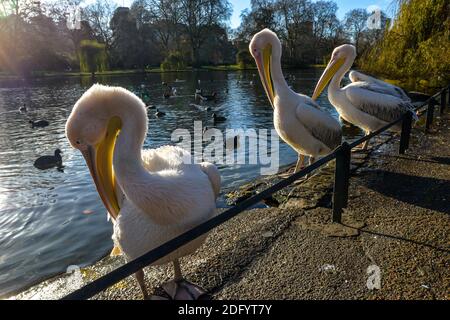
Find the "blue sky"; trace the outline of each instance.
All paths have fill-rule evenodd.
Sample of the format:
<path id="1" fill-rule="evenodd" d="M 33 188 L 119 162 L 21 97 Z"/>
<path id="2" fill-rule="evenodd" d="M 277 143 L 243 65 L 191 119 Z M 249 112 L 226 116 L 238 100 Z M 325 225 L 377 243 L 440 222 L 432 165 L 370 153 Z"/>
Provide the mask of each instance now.
<path id="1" fill-rule="evenodd" d="M 389 15 L 390 6 L 393 0 L 357 0 L 359 1 L 351 0 L 334 0 L 337 4 L 339 8 L 338 13 L 338 18 L 342 19 L 344 17 L 345 13 L 355 8 L 368 8 L 374 5 L 379 7 Z M 233 6 L 233 14 L 231 18 L 231 28 L 237 28 L 240 23 L 240 15 L 243 10 L 250 7 L 250 0 L 229 0 Z M 132 0 L 113 0 L 120 6 L 129 6 L 132 2 Z M 88 0 L 87 2 L 93 2 L 92 0 Z"/>

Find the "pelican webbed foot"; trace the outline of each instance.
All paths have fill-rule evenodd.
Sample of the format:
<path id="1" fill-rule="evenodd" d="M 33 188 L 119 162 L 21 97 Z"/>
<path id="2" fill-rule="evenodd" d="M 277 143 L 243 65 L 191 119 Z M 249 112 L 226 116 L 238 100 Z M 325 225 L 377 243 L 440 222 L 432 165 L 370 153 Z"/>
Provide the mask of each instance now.
<path id="1" fill-rule="evenodd" d="M 365 142 L 358 146 L 358 148 L 355 148 L 351 151 L 354 152 L 364 152 L 368 150 L 369 142 L 369 140 L 366 140 Z M 370 131 L 366 131 L 366 136 L 370 134 L 371 133 Z"/>
<path id="2" fill-rule="evenodd" d="M 162 295 L 155 295 L 150 298 L 152 300 L 210 300 L 211 298 L 204 289 L 184 279 L 182 276 L 179 260 L 177 259 L 173 261 L 174 269 L 174 280 L 168 282 L 163 284 L 161 289 L 163 290 Z"/>
<path id="3" fill-rule="evenodd" d="M 210 300 L 211 298 L 206 292 L 203 288 L 190 282 L 186 280 L 182 279 L 183 280 L 173 280 L 162 285 L 162 289 L 164 290 L 164 296 L 152 296 L 151 299 L 154 300 Z"/>
<path id="4" fill-rule="evenodd" d="M 280 178 L 285 179 L 294 174 L 300 171 L 300 170 L 304 169 L 304 155 L 298 154 L 298 159 L 295 167 L 293 172 L 291 168 L 287 170 L 287 171 L 283 173 L 278 175 Z"/>

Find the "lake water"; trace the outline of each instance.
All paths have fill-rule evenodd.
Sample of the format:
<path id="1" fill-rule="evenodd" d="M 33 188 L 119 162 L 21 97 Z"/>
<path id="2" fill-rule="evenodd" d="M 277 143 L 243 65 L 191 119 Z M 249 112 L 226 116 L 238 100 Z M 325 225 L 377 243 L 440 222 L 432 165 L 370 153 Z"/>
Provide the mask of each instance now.
<path id="1" fill-rule="evenodd" d="M 105 210 L 96 191 L 81 154 L 70 147 L 65 137 L 64 129 L 66 120 L 74 104 L 84 91 L 92 85 L 92 78 L 75 78 L 35 80 L 29 83 L 0 83 L 0 296 L 8 295 L 56 274 L 64 272 L 69 265 L 85 266 L 94 263 L 109 252 L 112 247 L 112 224 L 106 220 Z M 150 148 L 171 144 L 171 133 L 178 128 L 186 128 L 193 132 L 193 122 L 197 120 L 212 128 L 211 112 L 215 111 L 226 118 L 225 122 L 218 124 L 216 128 L 273 129 L 272 111 L 259 80 L 256 71 L 238 72 L 202 72 L 151 74 L 144 76 L 131 76 L 101 77 L 96 80 L 104 84 L 122 86 L 146 97 L 147 103 L 155 105 L 167 115 L 162 118 L 153 117 L 153 111 L 149 111 L 149 129 L 145 147 Z M 224 191 L 251 180 L 260 175 L 260 165 L 219 165 Z M 287 70 L 288 82 L 297 92 L 311 95 L 323 69 Z M 55 169 L 40 171 L 33 166 L 34 160 L 41 155 L 53 154 L 56 148 L 61 149 L 65 168 L 62 172 Z M 205 106 L 212 107 L 210 112 L 201 111 L 189 105 L 194 102 L 193 94 L 198 87 L 207 92 L 218 92 L 218 102 L 204 102 Z M 280 141 L 280 166 L 296 162 L 297 155 L 290 147 Z M 178 97 L 167 99 L 163 98 L 162 82 L 170 83 L 176 88 Z M 45 119 L 51 123 L 47 128 L 30 128 L 29 120 Z M 319 101 L 322 107 L 336 117 L 336 112 L 323 94 Z M 27 107 L 27 113 L 20 113 L 18 109 L 25 103 Z M 347 134 L 347 138 L 354 138 L 361 133 Z M 226 206 L 222 198 L 217 205 Z"/>

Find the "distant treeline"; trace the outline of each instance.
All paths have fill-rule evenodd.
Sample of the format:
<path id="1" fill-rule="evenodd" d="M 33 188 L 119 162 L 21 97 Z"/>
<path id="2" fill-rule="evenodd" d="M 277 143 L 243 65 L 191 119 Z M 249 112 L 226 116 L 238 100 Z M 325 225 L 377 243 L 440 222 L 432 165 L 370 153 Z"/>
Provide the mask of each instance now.
<path id="1" fill-rule="evenodd" d="M 334 1 L 280 0 L 251 0 L 251 8 L 242 12 L 242 25 L 236 30 L 230 30 L 229 21 L 232 10 L 228 0 L 135 0 L 130 8 L 118 7 L 113 1 L 99 0 L 85 7 L 80 0 L 47 1 L 42 3 L 32 0 L 13 0 L 0 0 L 0 71 L 26 76 L 41 71 L 102 71 L 108 69 L 144 69 L 158 67 L 165 69 L 183 69 L 189 66 L 239 64 L 243 67 L 254 63 L 247 50 L 251 35 L 268 26 L 279 34 L 285 48 L 284 63 L 295 66 L 324 62 L 334 46 L 351 41 L 357 43 L 361 50 L 374 42 L 382 32 L 365 30 L 368 13 L 363 9 L 351 10 L 341 22 L 336 15 L 338 7 Z M 82 7 L 82 11 L 77 11 L 76 7 Z"/>
<path id="2" fill-rule="evenodd" d="M 283 64 L 291 66 L 300 66 L 325 63 L 335 46 L 350 42 L 357 46 L 360 57 L 359 64 L 365 69 L 377 74 L 381 70 L 389 76 L 422 76 L 419 70 L 427 61 L 427 75 L 439 73 L 441 78 L 448 76 L 448 49 L 448 0 L 422 0 L 400 1 L 398 15 L 390 32 L 387 27 L 392 24 L 383 12 L 379 17 L 378 28 L 367 28 L 369 13 L 364 9 L 355 9 L 348 12 L 342 21 L 337 18 L 338 5 L 334 1 L 284 0 L 252 0 L 250 8 L 241 13 L 242 21 L 240 28 L 233 30 L 228 26 L 232 10 L 228 0 L 135 0 L 129 8 L 117 7 L 114 1 L 98 0 L 86 6 L 79 0 L 64 0 L 40 2 L 33 0 L 15 0 L 0 0 L 0 71 L 25 76 L 45 71 L 94 71 L 160 68 L 164 70 L 181 70 L 190 66 L 238 64 L 242 67 L 253 66 L 253 60 L 248 52 L 248 44 L 253 34 L 267 27 L 277 32 L 283 44 Z M 418 65 L 408 66 L 408 58 Z"/>

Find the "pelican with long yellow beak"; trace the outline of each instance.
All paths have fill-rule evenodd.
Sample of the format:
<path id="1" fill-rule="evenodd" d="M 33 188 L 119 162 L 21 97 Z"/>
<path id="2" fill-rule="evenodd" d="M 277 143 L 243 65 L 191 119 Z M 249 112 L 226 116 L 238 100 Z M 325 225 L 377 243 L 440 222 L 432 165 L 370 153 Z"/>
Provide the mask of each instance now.
<path id="1" fill-rule="evenodd" d="M 343 119 L 359 127 L 369 134 L 398 119 L 403 116 L 406 112 L 412 112 L 415 120 L 418 120 L 414 112 L 414 108 L 410 102 L 389 93 L 385 86 L 382 86 L 376 82 L 358 81 L 341 88 L 340 84 L 345 74 L 349 71 L 353 64 L 356 57 L 356 48 L 352 45 L 346 44 L 338 47 L 334 50 L 330 61 L 327 67 L 323 73 L 315 89 L 313 96 L 313 100 L 317 99 L 328 84 L 328 98 L 330 102 L 336 109 Z M 401 130 L 401 123 L 390 129 L 397 132 Z M 363 144 L 363 149 L 367 149 L 368 141 Z"/>
<path id="2" fill-rule="evenodd" d="M 127 260 L 135 259 L 214 216 L 216 212 L 216 199 L 220 191 L 220 175 L 216 167 L 209 163 L 189 164 L 190 154 L 182 149 L 174 146 L 165 146 L 157 149 L 141 150 L 147 131 L 147 115 L 145 105 L 138 97 L 123 88 L 94 85 L 77 101 L 66 123 L 66 134 L 70 144 L 81 152 L 85 159 L 100 197 L 113 221 L 114 227 L 113 239 L 116 252 L 123 252 Z M 174 280 L 162 286 L 171 299 L 196 299 L 202 297 L 204 292 L 201 288 L 183 279 L 179 262 L 179 258 L 192 253 L 204 242 L 206 236 L 202 236 L 157 261 L 155 265 L 173 262 L 175 274 Z M 142 269 L 135 275 L 145 299 L 148 296 L 144 280 L 144 273 Z"/>
<path id="3" fill-rule="evenodd" d="M 280 41 L 275 33 L 268 29 L 264 29 L 253 36 L 249 49 L 256 62 L 262 83 L 274 112 L 274 125 L 278 135 L 299 154 L 295 172 L 302 167 L 305 155 L 310 157 L 310 165 L 319 156 L 323 156 L 328 154 L 341 144 L 342 132 L 339 122 L 326 112 L 320 110 L 319 105 L 306 95 L 299 94 L 290 89 L 282 73 L 281 64 L 282 47 Z"/>

